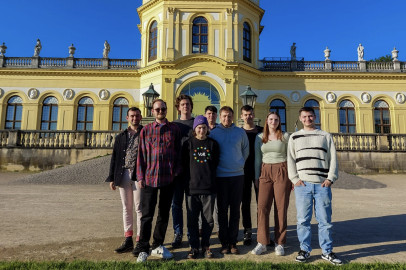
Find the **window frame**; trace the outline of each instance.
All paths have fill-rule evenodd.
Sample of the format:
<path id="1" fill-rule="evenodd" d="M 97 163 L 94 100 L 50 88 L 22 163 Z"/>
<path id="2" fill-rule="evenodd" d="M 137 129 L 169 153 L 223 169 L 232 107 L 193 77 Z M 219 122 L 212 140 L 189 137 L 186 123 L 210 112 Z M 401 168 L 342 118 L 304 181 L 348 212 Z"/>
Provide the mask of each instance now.
<path id="1" fill-rule="evenodd" d="M 112 130 L 117 130 L 113 128 L 115 124 L 117 124 L 119 125 L 119 129 L 116 131 L 123 130 L 128 127 L 128 122 L 127 120 L 123 121 L 121 121 L 123 112 L 125 112 L 126 115 L 129 108 L 128 100 L 126 98 L 122 97 L 117 97 L 113 103 L 112 122 L 112 127 L 111 125 Z M 120 117 L 119 121 L 115 121 L 114 116 L 114 110 L 115 108 L 119 108 L 119 113 Z M 115 103 L 120 99 L 126 99 L 124 100 L 128 103 L 126 104 L 121 104 Z"/>
<path id="2" fill-rule="evenodd" d="M 353 134 L 357 133 L 356 128 L 356 117 L 355 106 L 353 102 L 348 99 L 343 99 L 339 104 L 339 111 L 338 115 L 339 119 L 339 132 L 342 133 Z M 354 113 L 354 123 L 349 123 L 349 111 L 353 111 Z M 350 102 L 352 105 L 352 107 L 344 107 L 340 105 L 345 101 Z M 340 112 L 343 111 L 344 111 L 345 119 L 345 123 L 341 123 L 341 119 Z M 342 132 L 340 128 L 344 127 L 346 131 L 347 132 Z M 350 132 L 350 127 L 354 127 L 354 132 Z"/>
<path id="3" fill-rule="evenodd" d="M 93 130 L 94 114 L 94 103 L 93 99 L 87 96 L 85 96 L 80 99 L 78 103 L 77 113 L 76 120 L 76 130 L 81 131 L 91 131 Z M 79 115 L 79 112 L 80 108 L 84 108 L 84 119 L 83 121 L 78 119 Z M 88 111 L 90 107 L 93 108 L 92 111 L 92 119 L 91 121 L 87 121 Z M 88 99 L 92 100 L 92 104 L 80 104 L 81 101 L 86 98 L 90 98 Z M 84 128 L 83 129 L 79 129 L 78 126 L 80 124 L 84 124 Z M 87 124 L 91 124 L 91 129 L 87 129 Z"/>
<path id="4" fill-rule="evenodd" d="M 158 24 L 156 20 L 154 20 L 151 24 L 149 29 L 148 46 L 148 61 L 152 61 L 157 59 L 158 45 Z"/>
<path id="5" fill-rule="evenodd" d="M 21 97 L 17 95 L 13 95 L 8 99 L 7 104 L 6 112 L 5 117 L 5 124 L 4 128 L 7 129 L 16 130 L 20 130 L 21 128 L 22 123 L 23 105 L 22 99 Z M 12 106 L 13 108 L 13 118 L 12 120 L 8 120 L 9 112 L 9 107 Z M 21 108 L 21 119 L 17 120 L 16 117 L 17 114 L 16 113 L 19 108 Z M 19 98 L 21 99 L 21 103 L 13 102 L 11 104 L 10 100 L 13 98 Z M 12 123 L 12 127 L 10 128 L 7 127 L 7 123 Z M 19 123 L 19 127 L 16 128 L 16 124 Z"/>
<path id="6" fill-rule="evenodd" d="M 248 62 L 251 63 L 252 61 L 252 37 L 251 26 L 246 22 L 244 22 L 243 27 L 243 60 Z M 244 46 L 248 43 L 248 47 Z M 248 58 L 246 55 L 247 53 L 249 56 Z"/>
<path id="7" fill-rule="evenodd" d="M 47 99 L 54 98 L 56 99 L 57 98 L 53 96 L 49 96 L 45 98 L 42 104 L 41 116 L 40 129 L 41 130 L 57 130 L 57 128 L 53 129 L 49 129 L 52 124 L 56 124 L 57 126 L 57 120 L 52 120 L 52 114 L 53 108 L 57 107 L 56 108 L 56 117 L 58 117 L 58 103 L 54 104 L 55 103 L 51 103 L 47 104 L 45 103 Z M 43 120 L 44 113 L 44 109 L 45 107 L 49 107 L 50 108 L 49 111 L 48 120 Z M 43 124 L 45 124 L 47 125 L 47 129 L 43 129 Z"/>
<path id="8" fill-rule="evenodd" d="M 374 132 L 377 134 L 390 134 L 391 132 L 391 125 L 390 112 L 389 105 L 386 101 L 382 100 L 377 100 L 374 104 L 374 117 L 373 115 L 374 123 Z M 386 111 L 388 112 L 388 116 L 389 124 L 384 124 L 383 117 L 384 111 Z M 386 107 L 377 107 L 376 104 L 378 102 L 383 102 L 388 106 Z M 379 123 L 376 122 L 375 113 L 378 112 L 379 112 L 380 119 Z M 389 128 L 389 132 L 384 132 L 384 128 L 386 127 Z M 377 132 L 377 128 L 379 128 L 380 132 Z"/>
<path id="9" fill-rule="evenodd" d="M 279 98 L 274 98 L 269 104 L 269 109 L 270 113 L 272 111 L 277 112 L 280 117 L 280 121 L 282 130 L 282 132 L 286 132 L 287 130 L 287 117 L 286 113 L 287 109 L 286 108 L 286 104 L 283 100 Z M 272 103 L 278 101 L 283 102 L 284 106 L 272 106 Z M 280 112 L 282 110 L 284 110 L 282 115 Z M 284 122 L 282 121 L 284 118 Z"/>
<path id="10" fill-rule="evenodd" d="M 209 30 L 209 26 L 208 21 L 205 17 L 201 16 L 197 16 L 199 17 L 194 18 L 192 24 L 192 40 L 191 38 L 192 43 L 191 50 L 192 50 L 192 54 L 197 53 L 207 54 L 208 53 L 208 49 L 209 33 L 208 35 Z M 199 19 L 204 19 L 206 23 L 204 23 L 198 22 L 200 23 L 194 22 Z M 207 31 L 206 33 L 202 33 L 202 28 L 206 26 Z M 198 34 L 194 32 L 195 26 L 197 26 L 199 30 Z M 205 36 L 207 40 L 206 39 L 206 43 L 201 42 L 203 36 Z M 195 43 L 193 37 L 197 36 L 199 41 Z M 199 50 L 195 52 L 194 50 L 194 46 L 198 46 Z M 202 51 L 202 46 L 206 46 L 206 51 Z"/>

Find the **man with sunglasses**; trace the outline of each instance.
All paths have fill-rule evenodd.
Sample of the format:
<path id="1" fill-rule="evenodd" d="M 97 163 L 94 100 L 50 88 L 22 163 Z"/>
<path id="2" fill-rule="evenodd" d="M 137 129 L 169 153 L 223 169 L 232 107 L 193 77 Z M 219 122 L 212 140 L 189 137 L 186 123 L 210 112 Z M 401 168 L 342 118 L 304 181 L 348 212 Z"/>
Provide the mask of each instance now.
<path id="1" fill-rule="evenodd" d="M 141 229 L 139 241 L 133 253 L 137 257 L 137 262 L 145 262 L 149 254 L 151 232 L 152 228 L 152 223 L 156 205 L 158 200 L 158 192 L 159 190 L 158 214 L 153 236 L 151 256 L 155 256 L 165 259 L 170 259 L 174 257 L 163 245 L 168 224 L 170 209 L 174 191 L 174 185 L 173 180 L 175 176 L 179 175 L 181 168 L 180 152 L 181 148 L 181 132 L 178 126 L 166 120 L 167 108 L 166 102 L 161 99 L 157 99 L 153 101 L 152 112 L 155 118 L 154 122 L 147 125 L 142 129 L 140 136 L 139 148 L 137 162 L 137 180 L 141 190 L 141 209 L 143 209 L 143 214 L 141 220 Z"/>

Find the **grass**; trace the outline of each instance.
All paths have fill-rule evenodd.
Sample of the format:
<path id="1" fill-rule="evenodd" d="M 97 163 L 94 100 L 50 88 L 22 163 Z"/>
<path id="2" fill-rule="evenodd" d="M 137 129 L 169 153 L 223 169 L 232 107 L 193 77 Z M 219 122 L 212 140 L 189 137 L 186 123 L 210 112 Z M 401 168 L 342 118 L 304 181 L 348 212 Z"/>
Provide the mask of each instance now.
<path id="1" fill-rule="evenodd" d="M 287 263 L 276 264 L 270 263 L 257 263 L 248 261 L 240 262 L 208 262 L 210 261 L 180 263 L 173 261 L 166 262 L 158 261 L 151 261 L 144 264 L 138 264 L 134 262 L 101 262 L 79 261 L 71 262 L 0 262 L 0 270 L 12 269 L 13 270 L 32 270 L 41 269 L 48 270 L 59 269 L 82 270 L 98 269 L 103 270 L 121 270 L 136 269 L 185 270 L 203 270 L 207 269 L 222 270 L 282 270 L 293 269 L 310 270 L 319 269 L 323 270 L 338 269 L 337 266 L 325 263 L 311 264 Z M 362 270 L 376 270 L 381 269 L 390 270 L 401 269 L 406 270 L 406 263 L 371 263 L 367 264 L 353 263 L 349 263 L 338 267 L 339 269 Z"/>

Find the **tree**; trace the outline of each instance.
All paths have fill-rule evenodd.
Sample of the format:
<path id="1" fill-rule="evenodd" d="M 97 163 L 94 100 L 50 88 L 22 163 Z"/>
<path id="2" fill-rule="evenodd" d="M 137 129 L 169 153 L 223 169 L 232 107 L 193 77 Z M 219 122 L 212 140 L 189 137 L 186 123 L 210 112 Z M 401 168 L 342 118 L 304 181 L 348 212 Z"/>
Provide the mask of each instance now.
<path id="1" fill-rule="evenodd" d="M 389 54 L 387 54 L 387 55 L 379 57 L 380 58 L 377 58 L 369 60 L 371 62 L 392 62 L 392 56 Z"/>

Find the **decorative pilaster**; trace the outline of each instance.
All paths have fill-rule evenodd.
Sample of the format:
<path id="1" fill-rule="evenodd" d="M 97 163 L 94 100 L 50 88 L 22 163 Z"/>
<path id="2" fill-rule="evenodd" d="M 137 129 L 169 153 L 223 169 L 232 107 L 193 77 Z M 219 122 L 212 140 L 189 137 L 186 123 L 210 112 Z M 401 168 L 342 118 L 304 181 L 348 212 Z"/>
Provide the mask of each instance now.
<path id="1" fill-rule="evenodd" d="M 227 11 L 227 34 L 226 38 L 227 40 L 226 57 L 226 61 L 234 61 L 234 56 L 233 41 L 232 36 L 233 38 L 233 9 L 231 8 L 227 8 L 226 13 Z"/>
<path id="2" fill-rule="evenodd" d="M 169 17 L 168 20 L 168 36 L 166 37 L 168 40 L 168 46 L 166 54 L 167 58 L 167 60 L 174 60 L 175 53 L 174 48 L 174 38 L 173 40 L 174 34 L 174 14 L 176 9 L 172 7 L 169 7 L 168 10 Z"/>

